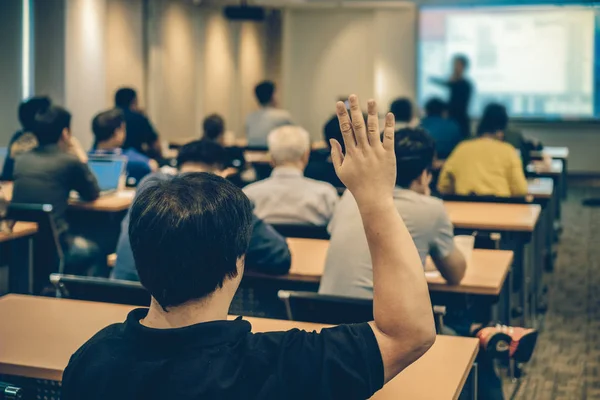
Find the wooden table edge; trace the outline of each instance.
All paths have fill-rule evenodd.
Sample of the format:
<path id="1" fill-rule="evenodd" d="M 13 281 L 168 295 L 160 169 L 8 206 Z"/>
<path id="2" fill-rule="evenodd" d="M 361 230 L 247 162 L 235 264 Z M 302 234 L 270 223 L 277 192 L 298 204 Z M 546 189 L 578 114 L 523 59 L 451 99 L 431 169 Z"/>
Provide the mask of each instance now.
<path id="1" fill-rule="evenodd" d="M 467 380 L 470 373 L 473 368 L 475 361 L 479 351 L 479 340 L 474 338 L 477 342 L 478 343 L 474 343 L 475 345 L 473 350 L 473 354 L 471 355 L 470 364 L 470 368 L 466 370 L 465 371 L 461 380 L 459 388 L 457 388 L 457 392 L 455 394 L 453 398 L 453 400 L 458 400 Z"/>
<path id="2" fill-rule="evenodd" d="M 27 225 L 31 224 L 31 226 L 24 230 L 15 232 L 7 233 L 0 233 L 0 243 L 8 242 L 12 240 L 19 239 L 26 237 L 35 235 L 38 231 L 38 226 L 34 223 L 22 223 Z"/>
<path id="3" fill-rule="evenodd" d="M 62 377 L 67 365 L 62 369 L 58 369 L 35 366 L 0 362 L 0 374 L 34 379 L 42 379 L 54 381 L 62 381 Z"/>

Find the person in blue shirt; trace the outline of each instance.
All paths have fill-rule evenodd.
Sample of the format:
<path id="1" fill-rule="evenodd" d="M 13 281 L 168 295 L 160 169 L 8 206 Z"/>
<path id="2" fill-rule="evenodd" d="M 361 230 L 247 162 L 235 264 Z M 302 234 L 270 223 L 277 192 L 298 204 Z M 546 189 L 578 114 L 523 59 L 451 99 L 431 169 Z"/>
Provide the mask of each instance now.
<path id="1" fill-rule="evenodd" d="M 438 98 L 433 98 L 426 102 L 425 108 L 426 116 L 421 122 L 421 127 L 426 130 L 435 141 L 437 154 L 438 159 L 445 160 L 459 143 L 464 138 L 457 123 L 452 120 L 448 119 L 448 109 L 445 102 Z"/>
<path id="2" fill-rule="evenodd" d="M 248 269 L 268 274 L 279 275 L 288 273 L 291 265 L 291 255 L 286 240 L 273 227 L 259 219 L 253 213 L 252 222 L 252 232 L 245 262 Z M 224 149 L 216 143 L 206 140 L 199 140 L 187 144 L 180 149 L 177 161 L 180 175 L 188 173 L 201 172 L 207 172 L 219 175 L 223 172 L 223 164 L 225 157 Z M 121 232 L 117 246 L 117 261 L 112 274 L 112 279 L 139 281 L 131 246 L 129 235 L 129 229 L 130 213 L 128 213 L 122 223 Z M 136 198 L 145 190 L 159 182 L 171 180 L 175 177 L 160 173 L 156 173 L 145 178 L 137 188 Z"/>
<path id="3" fill-rule="evenodd" d="M 127 159 L 127 185 L 134 186 L 142 180 L 145 176 L 158 169 L 158 165 L 156 161 L 140 153 L 132 147 L 122 150 L 122 146 L 126 139 L 126 126 L 123 111 L 119 109 L 113 109 L 97 114 L 92 121 L 92 128 L 95 138 L 94 149 L 89 153 L 92 155 L 124 155 Z"/>

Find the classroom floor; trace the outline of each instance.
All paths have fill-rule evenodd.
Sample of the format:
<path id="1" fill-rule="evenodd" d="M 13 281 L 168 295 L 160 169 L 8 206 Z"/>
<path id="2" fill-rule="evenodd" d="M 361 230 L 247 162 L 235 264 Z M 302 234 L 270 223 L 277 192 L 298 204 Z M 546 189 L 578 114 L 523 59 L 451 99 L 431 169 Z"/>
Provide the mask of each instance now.
<path id="1" fill-rule="evenodd" d="M 523 400 L 553 400 L 600 399 L 600 209 L 581 206 L 581 200 L 590 197 L 600 197 L 600 188 L 570 187 L 568 200 L 564 203 L 562 220 L 564 229 L 558 249 L 558 257 L 554 273 L 548 276 L 548 311 L 545 318 L 543 332 L 539 338 L 534 357 L 527 368 L 527 374 L 516 399 Z M 510 393 L 508 383 L 505 393 Z"/>

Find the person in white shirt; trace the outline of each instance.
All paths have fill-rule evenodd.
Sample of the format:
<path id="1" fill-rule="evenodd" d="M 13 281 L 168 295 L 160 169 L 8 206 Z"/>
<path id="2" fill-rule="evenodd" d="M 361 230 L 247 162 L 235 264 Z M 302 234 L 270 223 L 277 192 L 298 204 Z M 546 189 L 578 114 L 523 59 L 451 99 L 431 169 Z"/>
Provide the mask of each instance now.
<path id="1" fill-rule="evenodd" d="M 248 143 L 248 147 L 253 148 L 267 148 L 267 138 L 270 132 L 279 127 L 293 124 L 291 116 L 288 111 L 278 108 L 278 100 L 276 87 L 275 83 L 268 81 L 263 81 L 255 87 L 255 93 L 257 100 L 261 107 L 259 110 L 254 112 L 247 116 L 246 123 L 246 130 Z"/>
<path id="2" fill-rule="evenodd" d="M 268 146 L 274 168 L 270 177 L 266 179 L 247 186 L 244 190 L 246 194 L 255 205 L 255 214 L 261 219 L 273 224 L 299 224 L 319 226 L 326 226 L 331 218 L 338 200 L 337 190 L 330 184 L 310 179 L 304 177 L 303 172 L 308 162 L 310 151 L 310 141 L 308 132 L 301 127 L 291 126 L 285 126 L 272 131 L 268 137 Z"/>

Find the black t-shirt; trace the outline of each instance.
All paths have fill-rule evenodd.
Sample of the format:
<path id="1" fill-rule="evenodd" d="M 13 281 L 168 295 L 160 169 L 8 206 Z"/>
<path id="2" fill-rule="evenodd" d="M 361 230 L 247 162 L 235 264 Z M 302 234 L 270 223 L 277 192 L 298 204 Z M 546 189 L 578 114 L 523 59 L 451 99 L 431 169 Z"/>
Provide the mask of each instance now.
<path id="1" fill-rule="evenodd" d="M 296 330 L 253 334 L 250 323 L 240 318 L 234 321 L 218 321 L 199 324 L 183 328 L 162 330 L 145 327 L 138 322 L 146 316 L 147 309 L 136 309 L 129 314 L 125 323 L 112 325 L 99 332 L 73 355 L 63 375 L 62 400 L 85 399 L 145 399 L 344 399 L 366 399 L 382 387 L 384 380 L 383 363 L 375 336 L 368 324 L 347 325 L 324 329 L 319 333 Z"/>
<path id="2" fill-rule="evenodd" d="M 148 118 L 140 112 L 129 110 L 124 110 L 124 116 L 126 124 L 126 138 L 123 147 L 125 149 L 132 148 L 141 153 L 150 157 L 154 157 L 152 146 L 159 137 Z"/>

